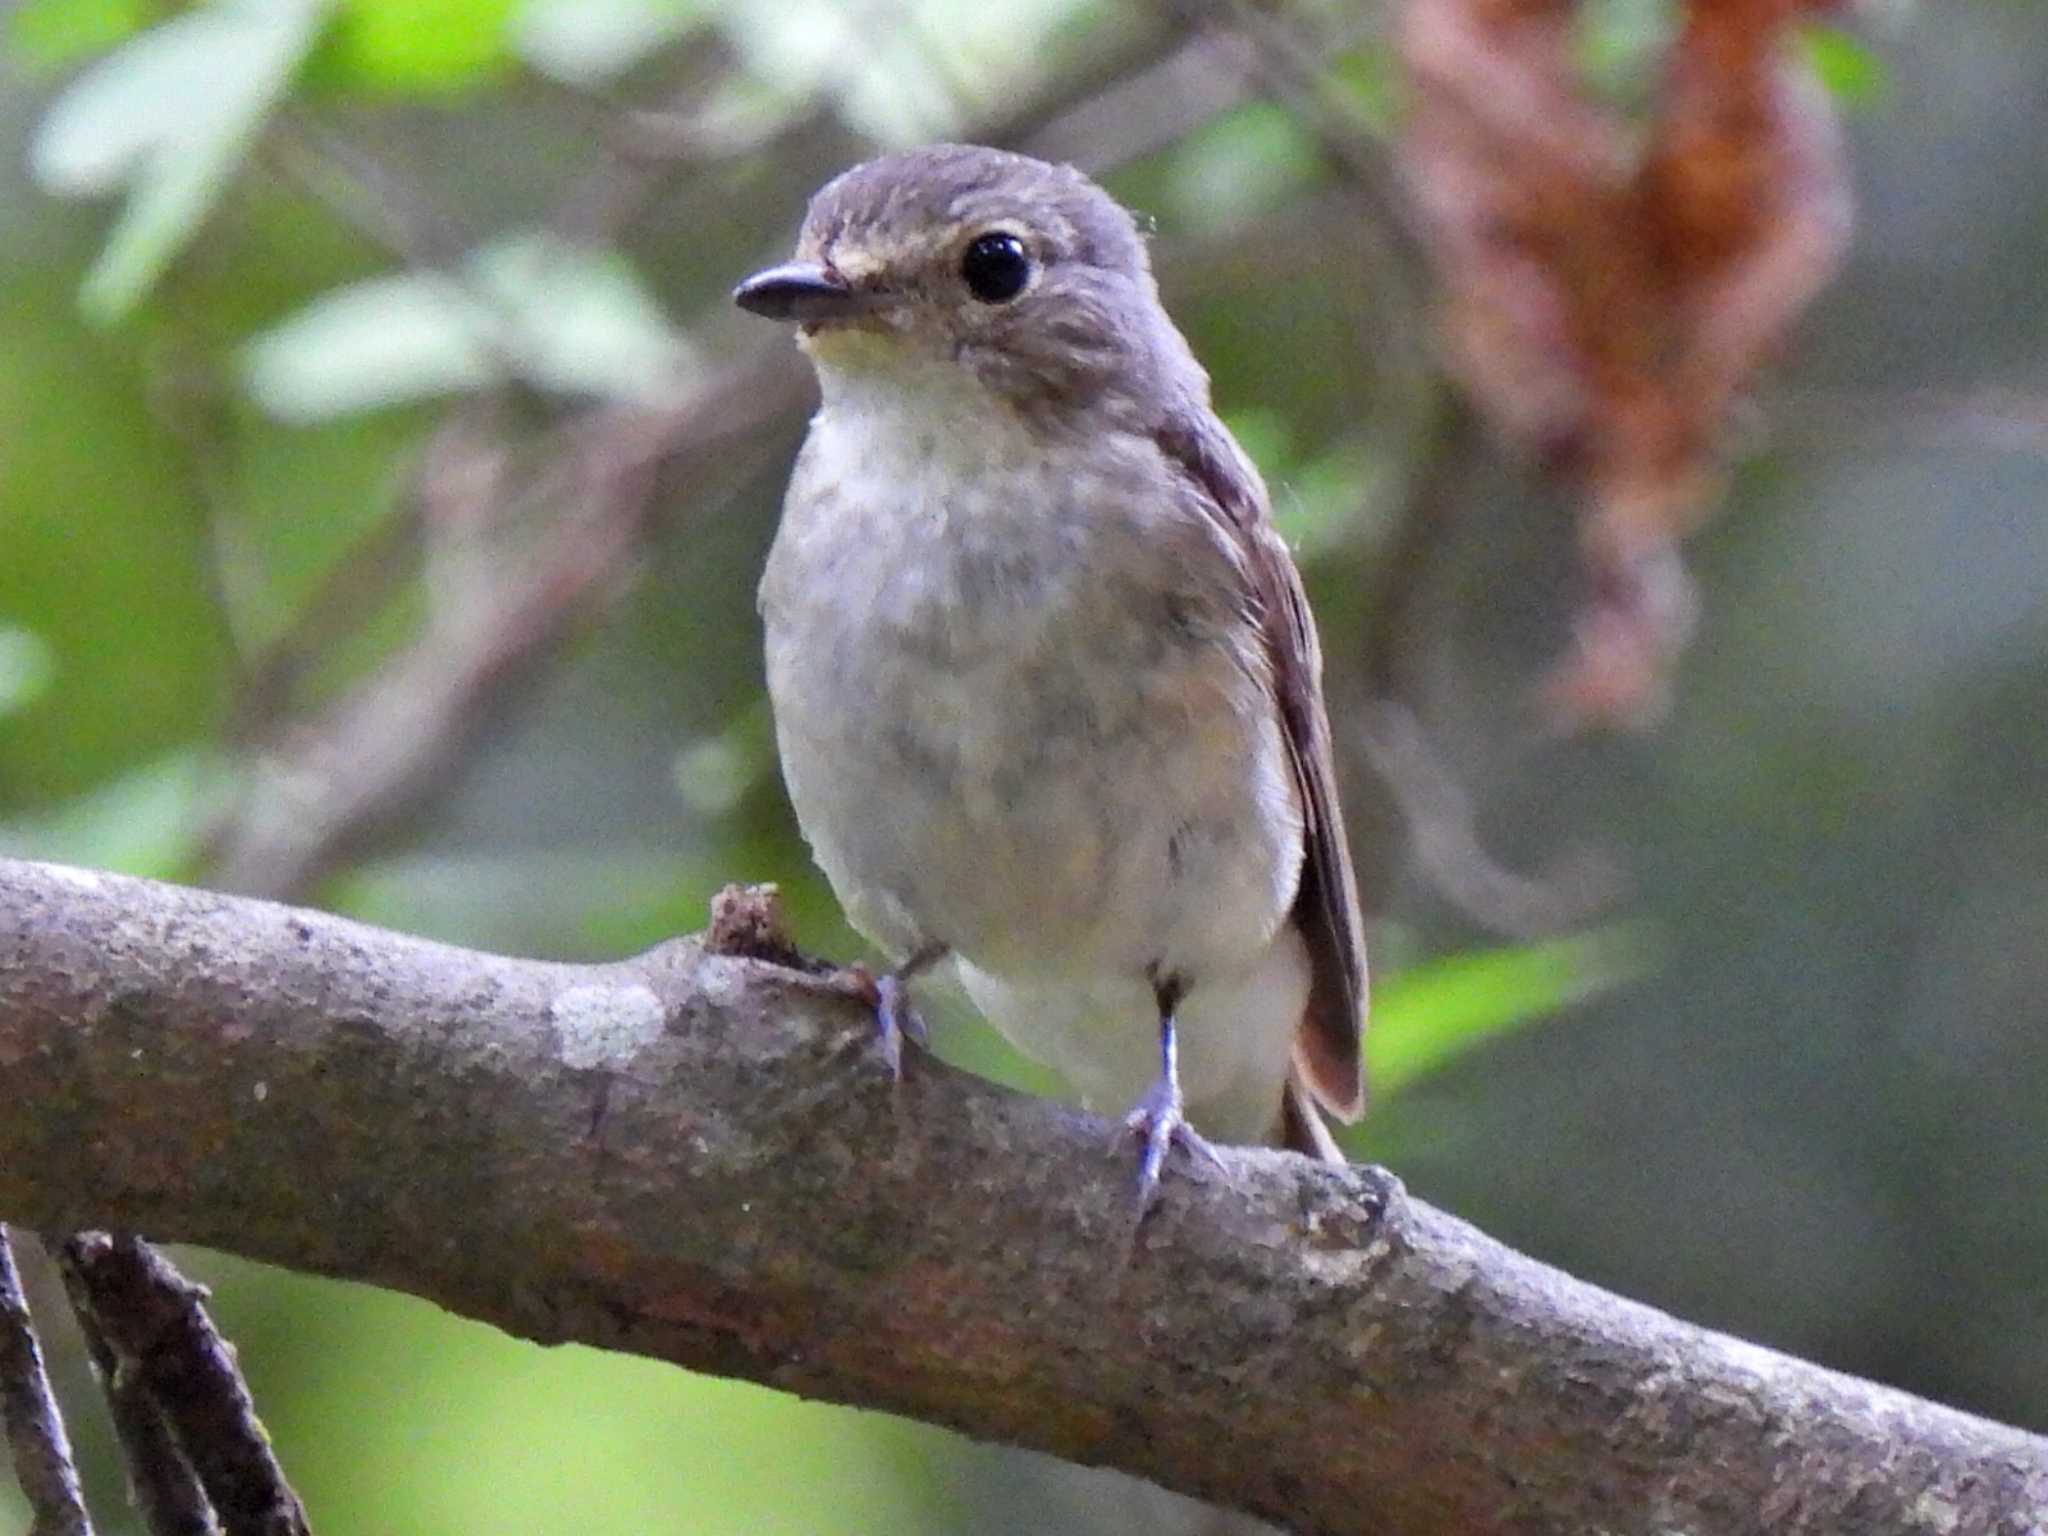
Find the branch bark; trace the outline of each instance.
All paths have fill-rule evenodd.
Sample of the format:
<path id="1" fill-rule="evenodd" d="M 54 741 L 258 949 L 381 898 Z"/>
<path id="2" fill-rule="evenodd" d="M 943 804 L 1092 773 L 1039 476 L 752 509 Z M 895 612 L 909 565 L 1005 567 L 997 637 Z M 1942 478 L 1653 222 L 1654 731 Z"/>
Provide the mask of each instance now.
<path id="1" fill-rule="evenodd" d="M 1391 1175 L 1260 1151 L 1226 1152 L 1228 1175 L 1177 1164 L 1160 1209 L 1132 1233 L 1125 1161 L 1104 1155 L 1101 1123 L 916 1058 L 894 1089 L 872 1054 L 865 1011 L 804 972 L 682 939 L 616 965 L 565 965 L 481 955 L 278 905 L 44 865 L 0 860 L 0 1219 L 52 1230 L 113 1225 L 414 1292 L 527 1337 L 627 1350 L 828 1400 L 885 1409 L 1143 1476 L 1310 1531 L 1433 1533 L 2022 1533 L 2048 1525 L 2048 1441 L 1701 1330 L 1575 1281 L 1408 1197 Z"/>

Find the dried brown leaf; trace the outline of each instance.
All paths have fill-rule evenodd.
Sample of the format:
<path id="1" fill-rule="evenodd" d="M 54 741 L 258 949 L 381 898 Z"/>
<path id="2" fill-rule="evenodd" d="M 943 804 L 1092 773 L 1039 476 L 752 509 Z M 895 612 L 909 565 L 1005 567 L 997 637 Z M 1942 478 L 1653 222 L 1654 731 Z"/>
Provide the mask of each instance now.
<path id="1" fill-rule="evenodd" d="M 1730 412 L 1838 262 L 1849 225 L 1844 160 L 1828 100 L 1787 48 L 1788 26 L 1819 5 L 1810 0 L 1696 0 L 1686 8 L 1646 125 L 1599 99 L 1580 76 L 1574 52 L 1575 7 L 1560 0 L 1409 0 L 1399 39 L 1416 94 L 1402 159 L 1442 287 L 1442 331 L 1450 365 L 1488 421 L 1576 489 L 1589 596 L 1548 698 L 1574 724 L 1641 720 L 1662 698 L 1669 664 L 1689 634 L 1692 606 L 1674 547 L 1710 511 L 1722 480 Z"/>

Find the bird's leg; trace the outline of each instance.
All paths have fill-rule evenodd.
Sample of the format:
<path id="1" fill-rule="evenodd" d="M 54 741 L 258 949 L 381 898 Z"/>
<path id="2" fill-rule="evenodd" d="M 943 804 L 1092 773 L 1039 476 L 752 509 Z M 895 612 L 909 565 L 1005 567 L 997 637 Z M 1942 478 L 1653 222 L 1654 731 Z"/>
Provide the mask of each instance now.
<path id="1" fill-rule="evenodd" d="M 931 942 L 918 947 L 899 966 L 877 977 L 863 965 L 850 966 L 847 971 L 856 988 L 874 1010 L 879 1044 L 893 1079 L 902 1078 L 902 1040 L 907 1036 L 921 1046 L 928 1045 L 928 1032 L 909 995 L 909 983 L 946 957 L 950 950 L 944 943 Z"/>
<path id="2" fill-rule="evenodd" d="M 1125 1134 L 1136 1133 L 1142 1145 L 1138 1190 L 1139 1215 L 1148 1211 L 1156 1196 L 1161 1171 L 1168 1149 L 1176 1142 L 1220 1167 L 1224 1166 L 1213 1147 L 1187 1123 L 1179 1080 L 1176 1010 L 1186 991 L 1186 984 L 1176 978 L 1153 977 L 1159 1018 L 1161 1074 L 1125 1118 Z"/>

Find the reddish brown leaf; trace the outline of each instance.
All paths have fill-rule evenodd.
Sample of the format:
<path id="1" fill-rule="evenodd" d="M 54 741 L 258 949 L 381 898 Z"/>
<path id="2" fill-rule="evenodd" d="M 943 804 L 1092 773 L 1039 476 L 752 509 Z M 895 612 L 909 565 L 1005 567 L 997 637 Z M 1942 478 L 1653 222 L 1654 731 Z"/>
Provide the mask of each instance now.
<path id="1" fill-rule="evenodd" d="M 1838 261 L 1850 221 L 1842 156 L 1828 101 L 1788 49 L 1788 27 L 1817 0 L 1696 0 L 1686 9 L 1646 125 L 1599 100 L 1579 76 L 1573 53 L 1574 7 L 1559 0 L 1409 0 L 1400 39 L 1416 93 L 1402 158 L 1439 276 L 1448 362 L 1493 427 L 1531 452 L 1578 493 L 1589 596 L 1548 696 L 1573 724 L 1640 720 L 1661 700 L 1666 672 L 1690 628 L 1691 604 L 1674 546 L 1710 510 L 1720 486 L 1730 411 Z"/>

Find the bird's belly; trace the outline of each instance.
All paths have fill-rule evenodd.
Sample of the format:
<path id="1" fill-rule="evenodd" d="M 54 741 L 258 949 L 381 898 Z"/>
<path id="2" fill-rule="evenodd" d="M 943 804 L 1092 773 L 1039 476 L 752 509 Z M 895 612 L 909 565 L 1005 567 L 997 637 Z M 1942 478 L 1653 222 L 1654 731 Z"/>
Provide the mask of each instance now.
<path id="1" fill-rule="evenodd" d="M 957 539 L 941 549 L 839 555 L 842 602 L 769 605 L 769 680 L 786 780 L 807 839 L 856 926 L 896 952 L 942 942 L 987 973 L 1021 981 L 1226 969 L 1263 950 L 1293 898 L 1302 852 L 1300 811 L 1278 724 L 1263 685 L 1229 644 L 1177 631 L 1158 613 L 1135 612 L 1128 596 L 1091 583 L 1087 564 L 993 582 L 961 569 Z"/>

